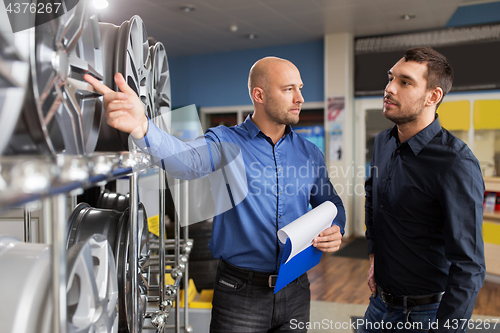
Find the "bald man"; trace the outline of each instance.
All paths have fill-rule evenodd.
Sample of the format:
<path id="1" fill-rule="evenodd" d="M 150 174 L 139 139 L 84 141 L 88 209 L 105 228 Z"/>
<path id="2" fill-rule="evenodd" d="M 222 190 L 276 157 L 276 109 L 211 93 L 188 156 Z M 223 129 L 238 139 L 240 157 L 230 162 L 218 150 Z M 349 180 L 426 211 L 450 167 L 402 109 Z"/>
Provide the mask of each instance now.
<path id="1" fill-rule="evenodd" d="M 299 71 L 290 61 L 274 57 L 267 57 L 257 61 L 250 70 L 248 84 L 249 92 L 255 111 L 241 124 L 228 128 L 224 126 L 208 129 L 204 136 L 189 143 L 184 143 L 159 129 L 146 117 L 143 104 L 119 73 L 114 78 L 121 92 L 114 92 L 87 74 L 84 78 L 104 95 L 105 114 L 108 125 L 131 134 L 138 146 L 145 151 L 154 155 L 171 175 L 178 178 L 194 178 L 216 170 L 226 158 L 225 142 L 236 146 L 243 157 L 247 194 L 243 201 L 213 218 L 213 234 L 209 246 L 214 257 L 220 260 L 214 288 L 212 315 L 210 332 L 266 332 L 283 331 L 306 332 L 310 310 L 310 292 L 307 274 L 302 275 L 274 295 L 274 286 L 285 246 L 278 241 L 277 231 L 307 212 L 310 203 L 313 208 L 326 201 L 332 201 L 338 208 L 338 214 L 331 226 L 316 237 L 312 244 L 318 249 L 325 252 L 333 252 L 339 249 L 345 225 L 345 211 L 341 200 L 329 180 L 323 154 L 316 146 L 294 132 L 291 126 L 297 124 L 304 99 L 301 92 L 303 85 Z M 195 149 L 197 153 L 183 154 L 179 152 Z"/>

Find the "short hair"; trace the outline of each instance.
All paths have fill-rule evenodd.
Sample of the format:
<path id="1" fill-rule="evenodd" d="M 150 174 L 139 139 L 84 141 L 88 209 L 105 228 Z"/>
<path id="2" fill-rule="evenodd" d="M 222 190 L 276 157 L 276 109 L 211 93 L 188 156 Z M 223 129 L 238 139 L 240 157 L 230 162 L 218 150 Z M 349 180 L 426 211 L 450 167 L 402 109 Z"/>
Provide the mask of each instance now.
<path id="1" fill-rule="evenodd" d="M 282 62 L 291 63 L 290 61 L 273 56 L 267 56 L 256 61 L 252 66 L 249 73 L 248 82 L 248 86 L 250 97 L 253 103 L 253 91 L 255 87 L 259 87 L 265 90 L 269 89 L 268 88 L 269 80 L 269 69 L 270 67 L 269 62 L 273 62 L 275 61 Z"/>
<path id="2" fill-rule="evenodd" d="M 267 83 L 268 79 L 266 75 L 267 73 L 266 69 L 261 66 L 259 66 L 259 62 L 257 61 L 251 68 L 249 74 L 248 80 L 248 84 L 249 94 L 252 101 L 253 103 L 253 91 L 255 87 L 260 87 L 264 89 L 267 89 Z"/>
<path id="3" fill-rule="evenodd" d="M 430 47 L 418 47 L 407 50 L 404 56 L 405 62 L 414 61 L 420 63 L 426 63 L 427 71 L 425 78 L 427 81 L 427 89 L 433 89 L 439 86 L 443 91 L 443 98 L 451 90 L 454 75 L 452 66 L 448 59 L 443 55 Z M 441 100 L 437 106 L 441 103 L 442 99 Z"/>

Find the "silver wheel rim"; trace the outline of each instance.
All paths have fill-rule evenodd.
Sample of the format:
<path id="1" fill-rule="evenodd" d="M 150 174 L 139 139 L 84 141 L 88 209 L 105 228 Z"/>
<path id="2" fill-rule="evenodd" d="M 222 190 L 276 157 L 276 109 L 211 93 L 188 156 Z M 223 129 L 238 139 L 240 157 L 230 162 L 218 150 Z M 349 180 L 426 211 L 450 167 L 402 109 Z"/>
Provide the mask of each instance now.
<path id="1" fill-rule="evenodd" d="M 138 95 L 145 106 L 145 114 L 152 113 L 153 103 L 152 87 L 148 83 L 151 70 L 151 57 L 149 51 L 149 44 L 145 24 L 139 16 L 133 16 L 130 21 L 126 21 L 120 26 L 118 34 L 117 54 L 115 71 L 123 74 L 127 83 Z"/>
<path id="2" fill-rule="evenodd" d="M 103 65 L 104 79 L 103 83 L 112 89 L 116 90 L 116 86 L 114 81 L 115 67 L 115 60 L 116 46 L 119 26 L 108 23 L 99 22 L 98 25 L 100 33 L 101 39 L 101 47 L 103 55 Z"/>
<path id="3" fill-rule="evenodd" d="M 22 109 L 23 102 L 29 77 L 29 34 L 27 31 L 15 33 L 12 32 L 8 22 L 7 12 L 2 10 L 0 13 L 0 43 L 2 46 L 0 49 L 0 151 L 0 156 L 6 147 L 15 128 Z"/>
<path id="4" fill-rule="evenodd" d="M 169 132 L 170 128 L 171 112 L 171 87 L 170 74 L 167 55 L 163 44 L 159 42 L 150 48 L 150 52 L 152 56 L 152 89 L 154 96 L 154 103 L 153 114 L 149 117 L 156 120 L 155 123 L 163 130 Z"/>
<path id="5" fill-rule="evenodd" d="M 102 43 L 104 79 L 104 84 L 116 91 L 118 90 L 114 81 L 116 56 L 117 41 L 119 26 L 108 23 L 101 23 L 98 24 L 101 36 Z M 101 126 L 96 150 L 101 151 L 121 151 L 127 149 L 127 143 L 128 135 L 115 129 L 107 124 L 103 111 L 102 115 Z"/>
<path id="6" fill-rule="evenodd" d="M 1 329 L 6 332 L 27 333 L 32 332 L 49 333 L 53 331 L 51 328 L 53 307 L 52 306 L 52 289 L 51 284 L 52 278 L 51 267 L 51 246 L 45 244 L 31 243 L 24 243 L 13 237 L 2 235 L 0 239 L 0 267 L 2 267 L 2 283 L 0 287 L 0 293 L 2 300 L 7 306 L 2 307 L 1 321 Z"/>
<path id="7" fill-rule="evenodd" d="M 120 233 L 122 240 L 117 242 L 118 248 L 117 252 L 118 264 L 118 274 L 120 294 L 119 306 L 120 308 L 120 331 L 125 330 L 131 333 L 132 320 L 133 312 L 132 314 L 131 274 L 129 262 L 130 234 L 130 219 L 129 208 L 124 212 L 122 224 L 122 229 Z M 138 299 L 139 308 L 138 319 L 140 331 L 142 329 L 147 308 L 150 268 L 149 270 L 150 260 L 150 251 L 149 234 L 147 221 L 147 217 L 142 204 L 140 204 L 138 213 L 139 229 L 139 239 L 140 243 L 138 263 L 139 272 L 138 273 L 138 286 L 139 290 Z"/>
<path id="8" fill-rule="evenodd" d="M 94 270 L 96 281 L 99 302 L 103 308 L 102 314 L 95 324 L 95 332 L 116 332 L 118 329 L 118 316 L 117 312 L 118 292 L 118 286 L 115 262 L 112 250 L 108 242 L 104 236 L 99 235 L 91 238 L 89 241 L 92 251 L 94 266 Z"/>
<path id="9" fill-rule="evenodd" d="M 102 235 L 95 235 L 84 243 L 70 248 L 69 253 L 67 293 L 68 305 L 68 332 L 108 332 L 117 331 L 117 315 L 116 306 L 118 298 L 118 292 L 116 270 L 113 254 L 108 242 Z"/>
<path id="10" fill-rule="evenodd" d="M 121 73 L 129 85 L 137 94 L 141 99 L 145 106 L 145 115 L 152 114 L 154 106 L 154 96 L 152 90 L 151 63 L 151 58 L 149 51 L 146 28 L 142 20 L 139 16 L 133 16 L 129 21 L 125 21 L 119 26 L 107 23 L 99 23 L 99 28 L 101 33 L 104 64 L 104 83 L 115 91 L 119 90 L 114 81 L 114 77 L 115 73 Z M 111 127 L 103 120 L 97 149 L 100 151 L 119 151 L 128 150 L 128 134 L 119 131 Z"/>
<path id="11" fill-rule="evenodd" d="M 93 152 L 96 144 L 101 120 L 102 100 L 83 79 L 83 74 L 88 73 L 101 80 L 103 71 L 100 35 L 96 15 L 92 13 L 87 0 L 81 0 L 72 10 L 60 17 L 32 29 L 31 44 L 32 53 L 31 62 L 31 68 L 34 102 L 27 106 L 29 114 L 38 114 L 38 135 L 44 138 L 45 150 L 53 154 L 64 152 L 70 154 L 84 154 Z"/>

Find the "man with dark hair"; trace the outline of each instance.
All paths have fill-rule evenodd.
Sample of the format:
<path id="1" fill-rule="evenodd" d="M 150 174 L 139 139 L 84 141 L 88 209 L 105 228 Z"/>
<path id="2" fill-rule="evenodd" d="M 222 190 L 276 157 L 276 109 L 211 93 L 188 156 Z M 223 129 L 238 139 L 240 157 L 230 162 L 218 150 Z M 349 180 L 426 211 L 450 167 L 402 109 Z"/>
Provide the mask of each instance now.
<path id="1" fill-rule="evenodd" d="M 439 331 L 464 331 L 471 316 L 476 297 L 483 283 L 485 275 L 484 248 L 482 236 L 482 220 L 484 184 L 478 161 L 466 144 L 441 127 L 436 110 L 445 95 L 451 88 L 453 77 L 452 67 L 445 57 L 430 47 L 410 49 L 388 72 L 388 83 L 385 89 L 383 104 L 383 114 L 396 124 L 393 128 L 380 133 L 375 140 L 371 165 L 373 172 L 366 183 L 365 223 L 370 263 L 368 274 L 368 284 L 372 293 L 360 332 L 385 332 L 434 330 Z"/>

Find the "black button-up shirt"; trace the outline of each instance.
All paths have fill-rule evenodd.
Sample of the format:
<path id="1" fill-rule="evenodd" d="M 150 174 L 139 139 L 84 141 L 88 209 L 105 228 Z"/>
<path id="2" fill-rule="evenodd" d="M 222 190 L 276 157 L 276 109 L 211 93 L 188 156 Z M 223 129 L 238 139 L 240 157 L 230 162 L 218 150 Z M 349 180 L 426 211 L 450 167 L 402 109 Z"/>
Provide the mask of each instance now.
<path id="1" fill-rule="evenodd" d="M 375 140 L 370 178 L 366 182 L 365 222 L 369 253 L 375 254 L 375 281 L 384 291 L 396 295 L 426 295 L 445 291 L 437 316 L 440 327 L 449 319 L 470 318 L 477 294 L 483 283 L 485 275 L 484 249 L 482 229 L 484 183 L 478 161 L 466 144 L 441 127 L 437 117 L 430 125 L 403 143 L 399 143 L 397 127 L 381 132 Z"/>

